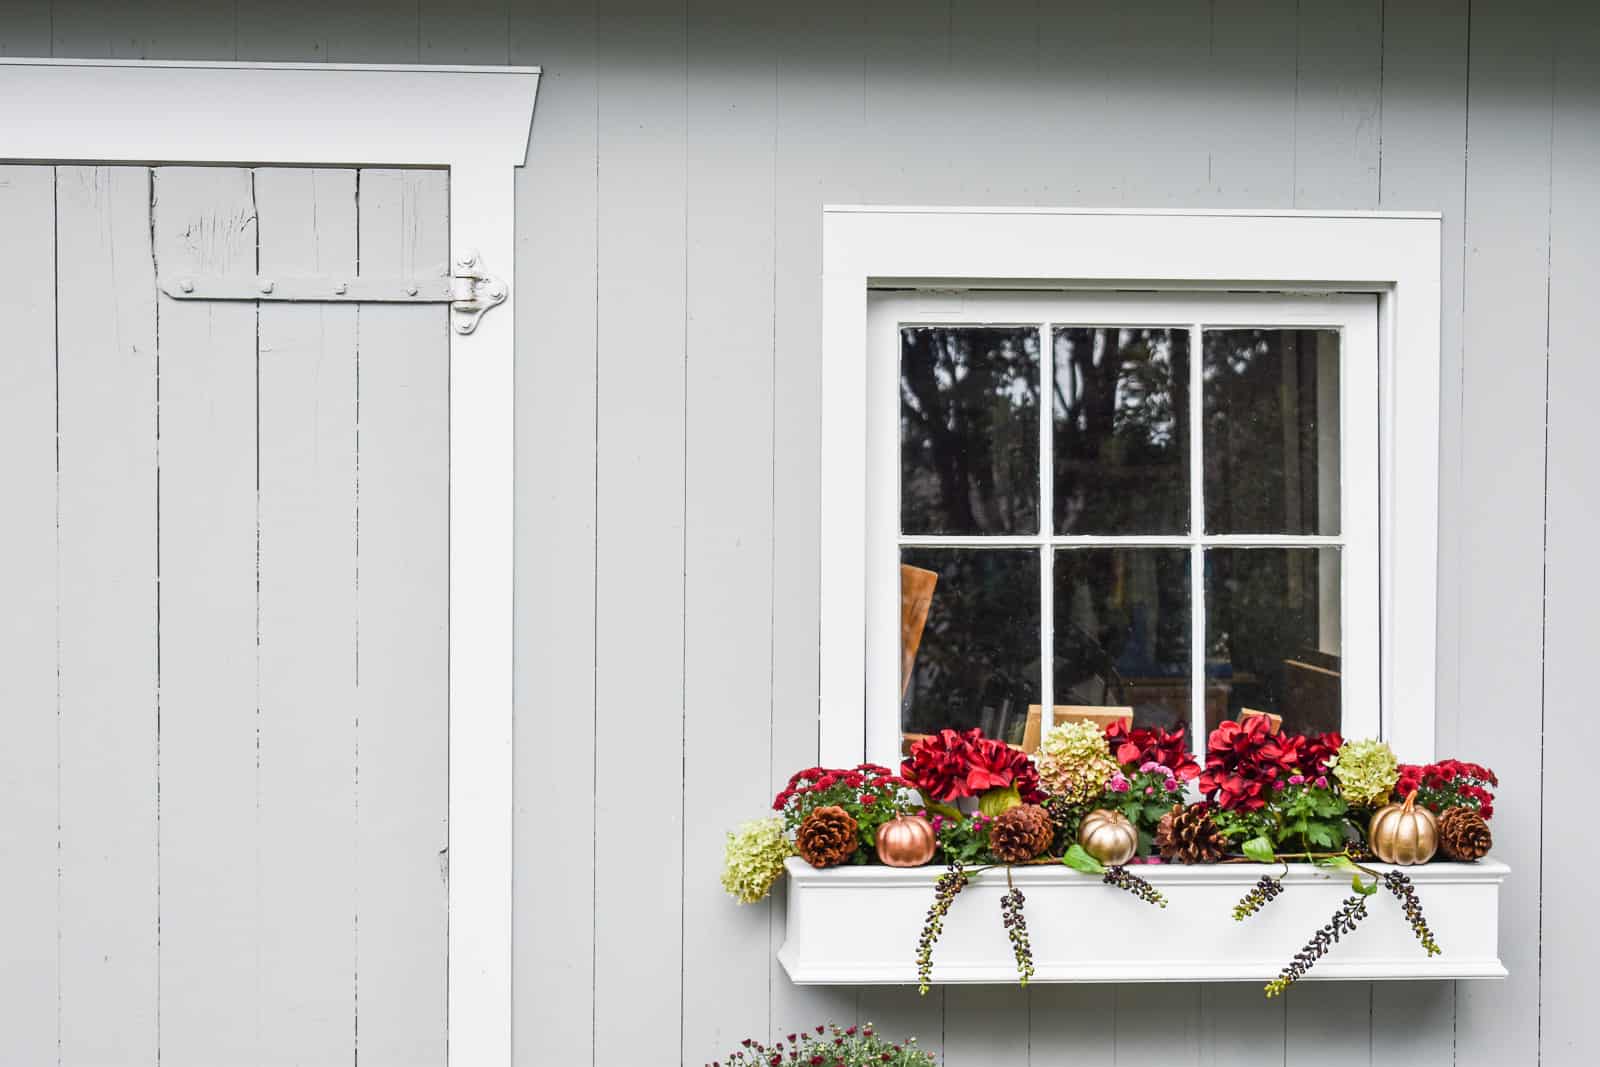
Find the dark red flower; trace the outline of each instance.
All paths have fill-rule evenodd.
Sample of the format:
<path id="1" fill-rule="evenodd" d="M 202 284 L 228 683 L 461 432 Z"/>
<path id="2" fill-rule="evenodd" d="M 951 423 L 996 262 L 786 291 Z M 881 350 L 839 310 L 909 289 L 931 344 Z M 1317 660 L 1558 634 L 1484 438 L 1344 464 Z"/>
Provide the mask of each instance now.
<path id="1" fill-rule="evenodd" d="M 909 757 L 902 765 L 902 776 L 927 799 L 944 803 L 977 795 L 992 789 L 1015 786 L 1025 803 L 1035 803 L 1042 799 L 1036 768 L 1026 755 L 996 740 L 985 738 L 977 728 L 961 731 L 946 728 L 913 744 Z"/>
<path id="2" fill-rule="evenodd" d="M 1157 728 L 1138 728 L 1130 730 L 1119 720 L 1106 727 L 1105 734 L 1117 762 L 1127 768 L 1135 769 L 1150 761 L 1169 768 L 1179 781 L 1190 781 L 1201 773 L 1200 765 L 1188 751 L 1183 725 L 1170 732 Z"/>

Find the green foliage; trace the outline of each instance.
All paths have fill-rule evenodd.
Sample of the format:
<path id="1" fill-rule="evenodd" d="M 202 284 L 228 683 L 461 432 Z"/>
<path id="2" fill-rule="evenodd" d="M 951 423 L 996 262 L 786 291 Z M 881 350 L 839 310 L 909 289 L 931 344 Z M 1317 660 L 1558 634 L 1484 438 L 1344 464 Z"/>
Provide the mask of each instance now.
<path id="1" fill-rule="evenodd" d="M 1091 855 L 1079 844 L 1074 844 L 1062 855 L 1062 863 L 1067 866 L 1082 873 L 1094 875 L 1103 875 L 1106 870 L 1105 866 L 1097 859 Z"/>
<path id="2" fill-rule="evenodd" d="M 892 1042 L 878 1035 L 870 1022 L 862 1026 L 818 1025 L 811 1030 L 792 1033 L 767 1043 L 747 1038 L 735 1049 L 709 1067 L 767 1067 L 771 1064 L 825 1064 L 829 1067 L 934 1067 L 937 1061 L 933 1054 L 917 1047 L 915 1036 L 900 1042 Z"/>
<path id="3" fill-rule="evenodd" d="M 1018 788 L 1013 786 L 1003 788 L 991 789 L 981 794 L 979 801 L 980 812 L 991 819 L 1014 807 L 1020 806 L 1022 802 Z"/>
<path id="4" fill-rule="evenodd" d="M 1345 848 L 1348 805 L 1344 799 L 1331 789 L 1308 785 L 1291 785 L 1277 794 L 1267 810 L 1272 812 L 1277 822 L 1273 838 L 1281 851 L 1335 850 Z"/>
<path id="5" fill-rule="evenodd" d="M 967 867 L 992 861 L 989 851 L 989 824 L 993 820 L 980 814 L 969 817 L 946 818 L 938 815 L 934 820 L 940 858 L 944 863 Z"/>
<path id="6" fill-rule="evenodd" d="M 1266 836 L 1256 836 L 1243 842 L 1241 850 L 1247 857 L 1257 863 L 1270 864 L 1276 861 L 1275 851 L 1271 842 Z"/>

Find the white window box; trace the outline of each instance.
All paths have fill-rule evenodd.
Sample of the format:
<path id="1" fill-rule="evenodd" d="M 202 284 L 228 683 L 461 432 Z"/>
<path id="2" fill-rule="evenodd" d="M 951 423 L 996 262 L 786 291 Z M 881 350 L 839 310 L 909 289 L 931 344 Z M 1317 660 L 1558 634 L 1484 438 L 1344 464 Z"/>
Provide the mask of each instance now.
<path id="1" fill-rule="evenodd" d="M 1093 877 L 1056 865 L 1017 868 L 1012 876 L 1023 893 L 1037 982 L 1252 981 L 1264 983 L 1274 977 L 1351 892 L 1350 876 L 1292 865 L 1282 894 L 1254 916 L 1236 923 L 1231 909 L 1260 877 L 1283 869 L 1246 863 L 1196 866 L 1156 865 L 1129 868 L 1162 890 L 1170 903 L 1161 910 Z M 868 866 L 816 870 L 800 859 L 788 860 L 788 936 L 778 956 L 791 979 L 798 984 L 916 984 L 916 942 L 942 867 L 903 869 Z M 1369 899 L 1367 918 L 1313 967 L 1305 980 L 1444 979 L 1501 978 L 1507 973 L 1498 956 L 1499 892 L 1510 868 L 1490 857 L 1473 864 L 1437 863 L 1407 869 L 1443 954 L 1429 958 L 1413 935 L 1396 899 L 1384 889 Z M 1013 952 L 1001 924 L 1000 899 L 1006 888 L 1005 870 L 996 868 L 976 877 L 955 899 L 932 957 L 935 984 L 1016 983 Z"/>

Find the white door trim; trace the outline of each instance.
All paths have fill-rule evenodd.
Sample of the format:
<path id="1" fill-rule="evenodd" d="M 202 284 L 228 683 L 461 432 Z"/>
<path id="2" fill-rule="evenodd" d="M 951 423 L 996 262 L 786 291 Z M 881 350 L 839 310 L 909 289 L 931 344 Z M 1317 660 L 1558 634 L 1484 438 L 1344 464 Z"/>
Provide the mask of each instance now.
<path id="1" fill-rule="evenodd" d="M 10 103 L 0 159 L 19 162 L 200 163 L 448 167 L 453 255 L 474 248 L 489 271 L 514 286 L 514 169 L 524 162 L 540 70 L 531 67 L 387 66 L 15 59 L 0 59 L 0 99 Z M 513 314 L 510 302 L 486 315 L 474 334 L 451 334 L 450 385 L 448 1041 L 450 1063 L 465 1065 L 511 1063 L 513 775 Z"/>

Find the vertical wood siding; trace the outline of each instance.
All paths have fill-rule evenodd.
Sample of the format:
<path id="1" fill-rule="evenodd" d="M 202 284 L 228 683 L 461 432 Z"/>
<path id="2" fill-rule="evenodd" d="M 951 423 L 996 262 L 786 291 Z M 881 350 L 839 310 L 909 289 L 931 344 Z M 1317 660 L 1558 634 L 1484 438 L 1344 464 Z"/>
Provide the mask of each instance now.
<path id="1" fill-rule="evenodd" d="M 517 1050 L 519 1063 L 700 1064 L 735 1038 L 833 1016 L 914 1031 L 957 1064 L 1113 1063 L 1587 1063 L 1585 973 L 1597 944 L 1583 916 L 1590 870 L 1568 842 L 1596 732 L 1586 683 L 1597 589 L 1587 551 L 1600 535 L 1589 443 L 1595 372 L 1584 330 L 1596 282 L 1593 178 L 1600 163 L 1600 88 L 1591 65 L 1600 29 L 1587 5 L 1549 1 L 1384 0 L 1296 5 L 1259 0 L 1092 2 L 722 4 L 505 0 L 443 6 L 370 0 L 130 8 L 59 1 L 10 6 L 0 18 L 0 53 L 324 60 L 526 62 L 545 67 L 529 167 L 519 180 Z M 1485 757 L 1506 777 L 1496 821 L 1499 850 L 1517 866 L 1501 915 L 1510 979 L 1504 984 L 1315 985 L 1269 1005 L 1244 986 L 1042 988 L 942 991 L 794 989 L 771 960 L 782 935 L 782 903 L 740 910 L 718 894 L 721 833 L 815 753 L 820 206 L 854 202 L 1433 209 L 1445 212 L 1438 740 L 1441 752 Z M 55 777 L 33 782 L 6 753 L 0 783 L 28 820 L 1 830 L 53 865 L 15 890 L 40 914 L 55 916 Z M 6 671 L 7 701 L 42 711 L 16 721 L 26 742 L 55 752 L 55 672 Z M 7 418 L 9 498 L 54 502 L 54 458 Z M 47 1048 L 72 1020 L 66 954 L 58 996 L 6 984 L 31 1005 L 16 1040 Z M 56 598 L 29 568 L 0 575 L 31 597 Z M 6 647 L 7 662 L 33 666 L 31 631 Z M 53 559 L 54 527 L 16 534 Z M 28 365 L 26 388 L 51 394 L 50 367 Z M 137 960 L 101 979 L 139 990 Z M 148 581 L 132 554 L 100 563 Z M 38 420 L 8 389 L 0 404 Z M 23 192 L 0 186 L 0 211 Z"/>

